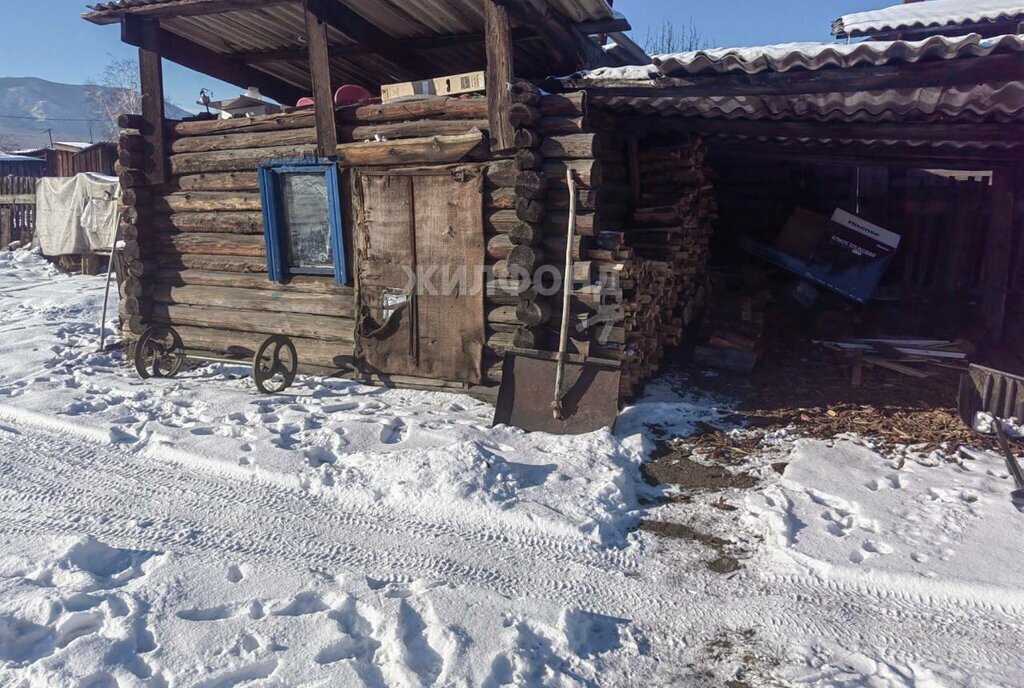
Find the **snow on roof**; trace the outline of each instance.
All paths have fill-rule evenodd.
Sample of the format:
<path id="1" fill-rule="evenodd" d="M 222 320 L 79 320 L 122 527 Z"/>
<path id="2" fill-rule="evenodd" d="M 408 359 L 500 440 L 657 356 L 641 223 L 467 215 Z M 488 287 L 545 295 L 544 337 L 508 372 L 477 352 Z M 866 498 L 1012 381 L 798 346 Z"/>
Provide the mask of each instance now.
<path id="1" fill-rule="evenodd" d="M 874 33 L 922 28 L 976 24 L 1024 17 L 1024 3 L 1007 0 L 929 0 L 924 2 L 895 5 L 884 9 L 850 14 L 840 18 L 833 24 L 833 34 L 839 36 L 860 36 Z"/>
<path id="2" fill-rule="evenodd" d="M 602 79 L 642 80 L 666 76 L 740 72 L 751 74 L 767 71 L 783 72 L 796 69 L 816 70 L 831 67 L 846 68 L 917 62 L 927 60 L 946 60 L 964 57 L 979 57 L 998 52 L 1024 52 L 1024 36 L 1005 36 L 986 38 L 974 34 L 958 37 L 933 36 L 919 41 L 875 41 L 845 44 L 835 43 L 794 43 L 738 48 L 720 48 L 658 56 L 654 57 L 652 66 L 604 68 L 583 73 L 585 78 Z"/>
<path id="3" fill-rule="evenodd" d="M 44 163 L 45 161 L 39 158 L 13 153 L 6 153 L 0 152 L 0 162 L 14 162 L 37 163 Z"/>

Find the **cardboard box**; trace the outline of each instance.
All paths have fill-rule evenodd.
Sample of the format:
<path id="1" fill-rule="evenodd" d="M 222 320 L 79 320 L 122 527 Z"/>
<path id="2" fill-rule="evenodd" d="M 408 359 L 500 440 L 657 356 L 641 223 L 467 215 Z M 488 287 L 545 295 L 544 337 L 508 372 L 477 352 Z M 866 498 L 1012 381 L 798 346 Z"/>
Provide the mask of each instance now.
<path id="1" fill-rule="evenodd" d="M 410 96 L 437 95 L 435 88 L 435 82 L 430 80 L 406 82 L 384 85 L 381 88 L 382 102 L 387 102 Z"/>
<path id="2" fill-rule="evenodd" d="M 441 77 L 433 80 L 435 88 L 436 95 L 458 95 L 471 93 L 484 92 L 486 89 L 486 77 L 485 72 L 481 71 Z"/>

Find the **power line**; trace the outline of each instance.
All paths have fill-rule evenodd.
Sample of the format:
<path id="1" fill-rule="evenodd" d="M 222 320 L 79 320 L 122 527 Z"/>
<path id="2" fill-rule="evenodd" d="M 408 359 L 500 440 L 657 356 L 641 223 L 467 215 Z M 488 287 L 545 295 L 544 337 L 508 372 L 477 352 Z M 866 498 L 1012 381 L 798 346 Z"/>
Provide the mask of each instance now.
<path id="1" fill-rule="evenodd" d="M 56 122 L 104 122 L 108 120 L 97 118 L 59 118 L 49 117 L 41 118 L 29 116 L 0 115 L 0 119 L 6 119 L 27 120 L 36 121 L 42 123 L 58 121 Z"/>

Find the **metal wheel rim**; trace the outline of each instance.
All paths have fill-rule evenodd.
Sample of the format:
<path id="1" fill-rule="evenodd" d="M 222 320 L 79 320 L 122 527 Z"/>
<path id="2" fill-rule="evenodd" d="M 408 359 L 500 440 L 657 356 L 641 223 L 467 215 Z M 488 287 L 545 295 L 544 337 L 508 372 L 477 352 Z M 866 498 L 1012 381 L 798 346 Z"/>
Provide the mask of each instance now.
<path id="1" fill-rule="evenodd" d="M 255 355 L 253 367 L 253 375 L 257 388 L 265 394 L 278 394 L 290 388 L 296 379 L 298 366 L 298 358 L 294 344 L 289 338 L 282 336 L 274 336 L 265 341 Z"/>

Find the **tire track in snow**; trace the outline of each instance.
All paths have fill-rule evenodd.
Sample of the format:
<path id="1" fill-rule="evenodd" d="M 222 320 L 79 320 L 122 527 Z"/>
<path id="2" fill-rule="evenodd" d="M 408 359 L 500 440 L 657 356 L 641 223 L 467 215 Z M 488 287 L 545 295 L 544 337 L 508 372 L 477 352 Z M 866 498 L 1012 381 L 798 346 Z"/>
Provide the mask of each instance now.
<path id="1" fill-rule="evenodd" d="M 941 659 L 957 655 L 981 662 L 1019 663 L 1015 649 L 1024 639 L 1024 629 L 1010 608 L 1002 609 L 961 596 L 937 600 L 863 583 L 798 575 L 763 578 L 749 572 L 732 580 L 720 579 L 720 587 L 690 591 L 670 582 L 681 578 L 664 563 L 652 558 L 637 568 L 621 568 L 588 545 L 570 543 L 560 546 L 551 538 L 493 537 L 487 530 L 465 531 L 459 523 L 416 523 L 382 509 L 371 514 L 348 511 L 336 501 L 252 479 L 241 480 L 203 472 L 189 473 L 178 466 L 112 446 L 93 445 L 47 430 L 18 434 L 0 429 L 0 520 L 10 534 L 58 533 L 93 536 L 116 547 L 215 555 L 233 563 L 239 556 L 270 559 L 316 570 L 346 568 L 382 580 L 432 579 L 489 590 L 506 596 L 555 600 L 565 606 L 627 618 L 644 629 L 656 647 L 676 646 L 677 639 L 720 627 L 773 629 L 770 636 L 829 637 L 856 647 L 863 642 L 863 625 L 842 623 L 852 617 L 870 618 L 876 625 L 878 642 L 890 637 L 895 647 L 901 630 L 934 639 L 921 653 Z M 266 533 L 289 533 L 291 538 L 268 537 Z"/>

